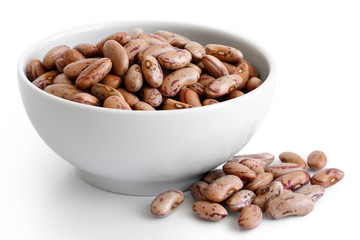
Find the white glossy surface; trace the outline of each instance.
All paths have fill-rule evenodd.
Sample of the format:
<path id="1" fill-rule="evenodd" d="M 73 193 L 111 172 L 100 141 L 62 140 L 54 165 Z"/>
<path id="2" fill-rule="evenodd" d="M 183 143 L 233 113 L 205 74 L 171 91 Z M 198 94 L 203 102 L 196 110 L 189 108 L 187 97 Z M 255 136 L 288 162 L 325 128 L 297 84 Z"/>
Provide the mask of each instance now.
<path id="1" fill-rule="evenodd" d="M 78 28 L 60 33 L 40 41 L 28 49 L 20 59 L 18 67 L 18 77 L 20 89 L 26 111 L 35 129 L 48 146 L 60 156 L 77 168 L 81 177 L 92 185 L 114 192 L 142 195 L 156 195 L 168 189 L 187 190 L 190 185 L 203 174 L 221 164 L 243 148 L 262 123 L 270 104 L 275 83 L 273 61 L 258 48 L 239 36 L 210 28 L 205 28 L 186 24 L 164 23 L 156 22 L 150 23 L 130 22 L 126 23 L 116 22 L 105 24 Z M 71 47 L 83 42 L 97 43 L 106 36 L 119 31 L 131 31 L 140 25 L 147 33 L 153 33 L 160 29 L 178 33 L 205 45 L 210 42 L 233 46 L 241 50 L 245 58 L 254 64 L 264 82 L 259 88 L 239 98 L 208 106 L 183 110 L 147 112 L 143 111 L 124 111 L 95 107 L 68 101 L 51 95 L 37 88 L 27 80 L 24 73 L 27 63 L 34 58 L 42 59 L 47 50 L 64 43 Z"/>
<path id="2" fill-rule="evenodd" d="M 137 13 L 122 10 L 137 6 L 140 2 L 126 1 L 116 1 L 116 7 L 109 8 L 109 1 L 104 0 L 95 4 L 84 5 L 83 1 L 67 1 L 57 2 L 32 0 L 34 1 L 8 1 L 0 17 L 2 24 L 1 46 L 5 46 L 0 59 L 1 83 L 6 82 L 9 90 L 0 94 L 1 115 L 0 120 L 0 151 L 1 155 L 0 180 L 0 239 L 13 240 L 94 240 L 145 239 L 172 240 L 196 239 L 217 240 L 222 239 L 233 240 L 242 239 L 259 240 L 356 239 L 358 235 L 358 219 L 360 212 L 357 202 L 360 196 L 358 189 L 360 163 L 358 155 L 360 130 L 359 96 L 360 82 L 358 76 L 360 49 L 360 36 L 357 31 L 360 20 L 357 1 L 322 1 L 304 0 L 300 2 L 287 1 L 227 1 L 234 11 L 240 13 L 236 16 L 223 9 L 214 16 L 214 5 L 192 0 L 171 6 L 162 4 L 155 0 L 142 2 L 143 8 L 137 8 Z M 285 150 L 295 151 L 304 156 L 316 148 L 326 152 L 329 158 L 328 166 L 341 168 L 347 176 L 337 185 L 327 189 L 324 197 L 315 204 L 314 211 L 307 216 L 272 221 L 265 217 L 259 227 L 250 231 L 243 231 L 237 227 L 237 214 L 232 214 L 222 222 L 212 223 L 199 220 L 190 209 L 192 202 L 187 191 L 185 202 L 167 219 L 153 219 L 149 213 L 149 205 L 153 198 L 115 194 L 97 189 L 84 182 L 74 171 L 74 167 L 55 154 L 43 141 L 36 132 L 27 117 L 18 91 L 16 65 L 21 53 L 40 38 L 64 29 L 104 21 L 150 20 L 149 19 L 164 21 L 171 20 L 197 23 L 236 32 L 265 47 L 277 61 L 277 84 L 272 104 L 267 116 L 260 129 L 241 152 L 246 153 L 269 151 L 276 155 Z M 203 12 L 188 11 L 189 4 Z M 70 16 L 80 9 L 82 15 Z"/>

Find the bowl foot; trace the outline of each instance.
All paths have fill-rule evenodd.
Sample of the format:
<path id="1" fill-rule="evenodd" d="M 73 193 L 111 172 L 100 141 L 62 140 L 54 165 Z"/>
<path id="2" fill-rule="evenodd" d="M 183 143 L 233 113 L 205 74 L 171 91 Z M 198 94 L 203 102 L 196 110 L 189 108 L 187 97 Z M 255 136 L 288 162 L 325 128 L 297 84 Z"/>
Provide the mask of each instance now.
<path id="1" fill-rule="evenodd" d="M 91 185 L 104 190 L 116 193 L 141 196 L 155 196 L 165 191 L 172 189 L 177 189 L 183 191 L 187 191 L 192 183 L 199 180 L 202 175 L 185 179 L 169 181 L 157 182 L 151 182 L 147 181 L 141 182 L 129 181 L 120 179 L 110 178 L 98 175 L 84 171 L 80 169 L 76 168 L 76 173 L 86 182 Z"/>

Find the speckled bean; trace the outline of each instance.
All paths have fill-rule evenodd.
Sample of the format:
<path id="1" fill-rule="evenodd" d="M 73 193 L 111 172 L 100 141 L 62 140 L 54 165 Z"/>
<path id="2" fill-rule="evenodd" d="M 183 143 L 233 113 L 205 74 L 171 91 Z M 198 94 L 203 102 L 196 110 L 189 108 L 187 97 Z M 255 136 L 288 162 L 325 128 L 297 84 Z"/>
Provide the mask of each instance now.
<path id="1" fill-rule="evenodd" d="M 272 173 L 275 178 L 279 177 L 287 173 L 297 170 L 301 170 L 303 169 L 299 164 L 295 163 L 282 163 L 278 164 L 274 164 L 266 167 L 265 170 L 266 171 Z"/>
<path id="2" fill-rule="evenodd" d="M 327 158 L 324 152 L 317 150 L 315 150 L 309 154 L 307 159 L 307 163 L 310 168 L 314 170 L 318 170 L 323 168 L 326 166 L 327 162 Z"/>
<path id="3" fill-rule="evenodd" d="M 225 176 L 225 174 L 222 169 L 215 169 L 211 171 L 206 174 L 202 179 L 202 181 L 204 181 L 210 184 L 211 183 L 217 179 L 221 177 Z"/>
<path id="4" fill-rule="evenodd" d="M 127 90 L 131 92 L 136 92 L 140 90 L 143 85 L 143 77 L 141 67 L 137 64 L 133 64 L 128 70 L 124 78 L 124 84 Z"/>
<path id="5" fill-rule="evenodd" d="M 141 101 L 137 102 L 134 106 L 135 111 L 136 110 L 147 111 L 155 111 L 156 109 L 149 104 L 145 102 Z"/>
<path id="6" fill-rule="evenodd" d="M 339 169 L 335 168 L 326 168 L 328 169 L 323 169 L 314 174 L 311 178 L 311 184 L 314 185 L 320 185 L 324 187 L 327 187 L 335 184 L 341 180 L 342 180 L 344 176 L 344 172 Z"/>
<path id="7" fill-rule="evenodd" d="M 110 59 L 108 58 L 101 58 L 94 63 L 89 66 L 84 70 L 83 70 L 77 78 L 75 82 L 76 87 L 80 89 L 86 89 L 97 83 L 103 79 L 110 71 L 112 67 L 112 63 Z"/>
<path id="8" fill-rule="evenodd" d="M 100 54 L 98 47 L 95 45 L 87 43 L 82 43 L 75 46 L 74 45 L 74 49 L 75 49 L 80 52 L 83 56 L 87 58 L 91 58 L 99 56 Z"/>
<path id="9" fill-rule="evenodd" d="M 65 67 L 64 66 L 63 72 L 69 77 L 73 79 L 76 79 L 81 73 L 83 71 L 88 67 L 100 59 L 98 58 L 90 58 L 86 59 L 74 62 L 69 64 Z"/>
<path id="10" fill-rule="evenodd" d="M 132 37 L 128 32 L 117 32 L 108 36 L 102 40 L 96 45 L 101 53 L 103 49 L 103 45 L 109 40 L 114 40 L 118 42 L 119 44 L 123 45 L 130 41 Z"/>
<path id="11" fill-rule="evenodd" d="M 212 82 L 216 79 L 215 78 L 211 76 L 210 75 L 205 73 L 201 73 L 199 78 L 198 83 L 202 84 L 205 88 L 206 87 Z"/>
<path id="12" fill-rule="evenodd" d="M 100 106 L 100 101 L 94 96 L 88 93 L 79 93 L 74 96 L 73 101 L 84 104 L 95 106 Z"/>
<path id="13" fill-rule="evenodd" d="M 317 185 L 310 185 L 303 188 L 296 192 L 296 193 L 303 194 L 308 197 L 314 202 L 321 198 L 324 194 L 325 191 L 323 186 Z"/>
<path id="14" fill-rule="evenodd" d="M 64 67 L 69 64 L 80 60 L 84 60 L 85 58 L 80 52 L 75 49 L 69 49 L 64 52 L 64 56 L 62 57 L 63 61 Z"/>
<path id="15" fill-rule="evenodd" d="M 39 88 L 43 90 L 48 86 L 52 84 L 55 78 L 59 73 L 59 72 L 54 70 L 52 71 L 46 72 L 41 75 L 38 77 L 33 81 L 32 80 L 32 84 Z"/>
<path id="16" fill-rule="evenodd" d="M 213 81 L 206 87 L 204 91 L 205 95 L 209 97 L 210 98 L 218 98 L 225 95 L 230 93 L 235 90 L 242 81 L 241 77 L 237 75 L 226 75 L 228 76 L 223 76 L 218 78 Z"/>
<path id="17" fill-rule="evenodd" d="M 203 46 L 197 42 L 192 41 L 188 43 L 184 46 L 184 49 L 188 50 L 191 53 L 192 57 L 192 61 L 200 61 L 202 57 L 206 54 Z"/>
<path id="18" fill-rule="evenodd" d="M 114 88 L 110 87 L 110 86 L 99 83 L 95 83 L 91 88 L 91 94 L 98 98 L 99 100 L 103 102 L 107 98 L 110 96 L 119 96 L 123 98 L 124 98 L 121 93 Z"/>
<path id="19" fill-rule="evenodd" d="M 26 75 L 28 79 L 32 82 L 33 81 L 38 77 L 43 74 L 47 71 L 46 69 L 40 60 L 36 59 L 32 59 L 27 66 L 26 71 Z"/>
<path id="20" fill-rule="evenodd" d="M 264 153 L 251 154 L 241 155 L 237 155 L 233 157 L 232 157 L 231 161 L 235 161 L 239 162 L 244 159 L 255 159 L 260 160 L 267 164 L 267 165 L 271 164 L 274 160 L 274 155 L 271 154 L 266 152 L 262 152 Z"/>
<path id="21" fill-rule="evenodd" d="M 204 99 L 202 103 L 203 106 L 205 106 L 219 103 L 220 102 L 215 99 L 207 98 L 209 99 Z"/>
<path id="22" fill-rule="evenodd" d="M 285 189 L 290 189 L 293 191 L 294 191 L 309 183 L 310 179 L 310 174 L 307 172 L 303 170 L 297 170 L 285 174 L 275 179 L 274 181 L 278 181 L 282 183 Z"/>
<path id="23" fill-rule="evenodd" d="M 129 59 L 126 51 L 122 45 L 116 41 L 114 40 L 109 40 L 104 43 L 103 48 L 103 52 L 104 56 L 110 59 L 111 59 L 112 65 L 112 72 L 116 75 L 121 76 L 125 74 L 128 69 L 129 65 Z"/>
<path id="24" fill-rule="evenodd" d="M 243 187 L 243 184 L 240 178 L 234 175 L 226 175 L 222 177 L 221 177 L 210 183 L 208 187 L 206 188 L 205 193 L 206 198 L 214 202 L 220 202 L 224 200 L 239 190 Z"/>
<path id="25" fill-rule="evenodd" d="M 149 46 L 149 44 L 145 41 L 141 39 L 133 39 L 124 45 L 124 48 L 127 53 L 129 61 L 129 66 L 137 62 L 139 52 L 143 50 L 145 48 Z"/>
<path id="26" fill-rule="evenodd" d="M 70 49 L 70 47 L 66 45 L 59 45 L 49 50 L 44 57 L 42 62 L 44 67 L 49 70 L 55 68 L 55 64 L 56 60 L 63 57 L 66 50 Z"/>
<path id="27" fill-rule="evenodd" d="M 185 67 L 189 67 L 195 69 L 200 75 L 202 72 L 202 70 L 196 65 L 190 62 L 188 64 L 187 63 Z"/>
<path id="28" fill-rule="evenodd" d="M 145 57 L 144 58 L 142 62 L 141 67 L 143 74 L 144 77 L 146 81 L 150 86 L 155 88 L 160 87 L 163 81 L 164 76 L 163 75 L 162 69 L 159 63 L 156 58 L 150 55 Z"/>
<path id="29" fill-rule="evenodd" d="M 191 195 L 194 199 L 195 201 L 199 201 L 201 200 L 206 201 L 208 200 L 205 195 L 205 190 L 208 186 L 209 184 L 207 182 L 201 181 L 197 181 L 191 185 L 189 190 Z"/>
<path id="30" fill-rule="evenodd" d="M 228 215 L 228 213 L 225 208 L 221 205 L 217 203 L 214 203 L 206 201 L 197 201 L 192 205 L 192 209 L 196 216 L 200 217 L 202 219 L 210 221 L 218 221 L 224 218 Z"/>
<path id="31" fill-rule="evenodd" d="M 156 58 L 160 55 L 169 51 L 175 51 L 175 48 L 168 44 L 153 44 L 155 45 L 151 45 L 144 48 L 138 53 L 138 58 L 139 62 L 142 62 L 145 56 L 151 55 L 152 56 Z"/>
<path id="32" fill-rule="evenodd" d="M 178 36 L 173 38 L 168 39 L 168 42 L 174 47 L 180 48 L 184 48 L 186 44 L 187 44 L 192 41 L 190 41 L 190 40 L 182 36 Z"/>
<path id="33" fill-rule="evenodd" d="M 254 192 L 250 190 L 240 190 L 227 199 L 225 203 L 227 208 L 231 211 L 236 212 L 242 211 L 241 210 L 242 208 L 252 203 L 253 200 L 256 196 Z"/>
<path id="34" fill-rule="evenodd" d="M 229 63 L 222 61 L 222 62 L 227 69 L 229 73 L 230 74 L 234 74 L 234 70 L 235 71 L 237 67 Z"/>
<path id="35" fill-rule="evenodd" d="M 143 86 L 140 92 L 140 94 L 142 98 L 143 101 L 149 104 L 153 107 L 157 107 L 162 103 L 162 99 L 163 99 L 161 94 L 157 88 L 147 87 L 149 86 Z"/>
<path id="36" fill-rule="evenodd" d="M 169 190 L 158 195 L 152 202 L 150 208 L 152 214 L 157 217 L 165 217 L 169 215 L 184 201 L 184 197 L 183 193 L 179 190 Z"/>
<path id="37" fill-rule="evenodd" d="M 198 82 L 195 83 L 188 86 L 188 88 L 192 90 L 197 93 L 197 94 L 201 96 L 202 95 L 204 94 L 205 87 L 201 84 Z"/>
<path id="38" fill-rule="evenodd" d="M 142 28 L 134 28 L 131 34 L 134 39 L 137 35 L 144 33 L 142 32 L 144 32 Z"/>
<path id="39" fill-rule="evenodd" d="M 244 188 L 252 191 L 256 191 L 257 189 L 266 187 L 267 185 L 271 183 L 273 179 L 273 175 L 271 173 L 267 173 L 267 172 L 265 173 L 261 173 L 257 174 L 257 175 L 254 180 L 253 180 L 247 184 L 246 184 Z"/>
<path id="40" fill-rule="evenodd" d="M 273 197 L 278 196 L 283 193 L 283 187 L 282 183 L 277 181 L 274 181 L 268 185 L 264 188 L 263 188 L 258 192 L 252 203 L 260 207 L 260 208 L 263 212 L 265 210 L 265 206 L 268 200 L 272 198 Z"/>
<path id="41" fill-rule="evenodd" d="M 295 163 L 299 165 L 304 169 L 306 168 L 306 164 L 302 157 L 297 154 L 293 152 L 282 152 L 279 156 L 280 161 L 284 163 Z"/>
<path id="42" fill-rule="evenodd" d="M 191 54 L 189 51 L 182 49 L 177 49 L 177 50 L 164 53 L 158 56 L 158 60 L 162 67 L 163 67 L 170 70 L 175 70 L 183 68 L 188 64 L 189 64 L 192 58 Z"/>
<path id="43" fill-rule="evenodd" d="M 67 84 L 74 85 L 74 83 L 66 74 L 62 73 L 57 75 L 56 76 L 54 79 L 53 84 Z"/>
<path id="44" fill-rule="evenodd" d="M 305 216 L 313 210 L 314 206 L 313 201 L 309 198 L 302 194 L 294 193 L 289 194 L 282 194 L 276 197 L 271 198 L 266 205 L 265 210 L 268 216 L 273 219 L 278 219 L 287 216 L 294 215 L 301 216 Z"/>
<path id="45" fill-rule="evenodd" d="M 229 72 L 222 62 L 217 58 L 211 55 L 204 55 L 201 60 L 202 64 L 203 62 L 204 67 L 210 75 L 216 78 L 218 78 L 224 76 L 229 75 Z"/>
<path id="46" fill-rule="evenodd" d="M 169 98 L 165 100 L 163 104 L 163 110 L 174 110 L 183 109 L 192 108 L 193 106 L 189 104 L 185 103 L 172 99 Z"/>
<path id="47" fill-rule="evenodd" d="M 163 82 L 160 88 L 160 91 L 164 96 L 169 97 L 173 97 L 179 93 L 183 88 L 194 83 L 198 81 L 200 75 L 195 69 L 191 68 L 183 68 L 173 72 L 164 78 Z"/>
<path id="48" fill-rule="evenodd" d="M 206 54 L 214 56 L 222 61 L 229 62 L 236 62 L 240 61 L 243 57 L 243 55 L 238 49 L 228 46 L 217 44 L 207 44 L 205 47 Z"/>
<path id="49" fill-rule="evenodd" d="M 75 85 L 63 84 L 54 84 L 47 86 L 44 90 L 44 91 L 61 98 L 67 99 L 72 101 L 74 97 L 76 94 L 84 92 L 83 90 L 78 89 Z"/>
<path id="50" fill-rule="evenodd" d="M 236 74 L 240 76 L 243 80 L 240 85 L 239 85 L 237 89 L 240 90 L 242 90 L 248 81 L 249 79 L 249 71 L 250 73 L 249 66 L 247 64 L 244 60 L 241 60 L 241 61 L 237 66 L 234 71 L 233 74 Z"/>
<path id="51" fill-rule="evenodd" d="M 252 170 L 257 174 L 263 173 L 265 172 L 264 167 L 265 167 L 265 163 L 263 161 L 256 159 L 248 158 L 250 159 L 243 159 L 239 161 L 239 163 L 244 165 L 248 167 Z M 232 161 L 236 161 L 234 160 L 229 160 Z"/>
<path id="52" fill-rule="evenodd" d="M 132 110 L 131 108 L 122 96 L 113 95 L 106 98 L 103 104 L 103 107 L 108 108 L 123 110 Z"/>
<path id="53" fill-rule="evenodd" d="M 192 105 L 194 107 L 198 107 L 202 106 L 200 99 L 197 93 L 189 88 L 184 88 L 179 94 L 179 101 Z"/>
<path id="54" fill-rule="evenodd" d="M 234 162 L 228 162 L 223 165 L 223 170 L 225 174 L 229 174 L 238 176 L 241 180 L 247 181 L 251 181 L 255 179 L 256 175 L 256 173 L 246 166 L 242 164 Z"/>
<path id="55" fill-rule="evenodd" d="M 158 35 L 146 33 L 142 33 L 135 36 L 134 39 L 140 39 L 144 41 L 149 45 L 158 44 L 169 44 L 169 42 L 164 38 Z"/>
<path id="56" fill-rule="evenodd" d="M 246 206 L 243 208 L 242 209 L 238 220 L 238 224 L 241 228 L 246 229 L 253 229 L 257 227 L 261 222 L 262 218 L 262 210 L 256 205 L 251 204 L 247 206 Z"/>

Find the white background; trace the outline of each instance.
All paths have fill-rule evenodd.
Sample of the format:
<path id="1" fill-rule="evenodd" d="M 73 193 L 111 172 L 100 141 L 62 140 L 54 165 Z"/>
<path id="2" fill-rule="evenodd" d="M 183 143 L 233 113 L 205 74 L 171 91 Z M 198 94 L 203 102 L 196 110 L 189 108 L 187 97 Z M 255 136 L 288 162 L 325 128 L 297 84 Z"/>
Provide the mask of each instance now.
<path id="1" fill-rule="evenodd" d="M 1 88 L 0 148 L 1 152 L 0 179 L 0 239 L 54 240 L 61 239 L 159 239 L 275 239 L 313 239 L 317 238 L 328 239 L 342 238 L 345 234 L 353 239 L 357 237 L 358 220 L 359 212 L 359 140 L 360 130 L 359 103 L 360 81 L 358 71 L 360 65 L 359 8 L 354 1 L 248 1 L 139 1 L 59 1 L 9 1 L 1 6 L 1 54 L 0 58 Z M 34 130 L 27 117 L 21 102 L 16 79 L 16 64 L 21 53 L 33 43 L 49 35 L 69 28 L 107 21 L 128 21 L 132 20 L 150 20 L 171 21 L 200 24 L 230 31 L 248 38 L 267 49 L 277 64 L 277 86 L 271 108 L 262 126 L 241 153 L 270 152 L 277 156 L 283 151 L 294 151 L 305 158 L 314 149 L 324 150 L 328 157 L 328 166 L 343 169 L 346 177 L 336 185 L 326 189 L 324 197 L 315 204 L 315 210 L 305 217 L 290 217 L 275 221 L 265 217 L 259 227 L 250 231 L 241 230 L 237 225 L 238 214 L 231 214 L 221 222 L 214 223 L 203 221 L 195 217 L 191 210 L 192 200 L 187 192 L 185 202 L 168 218 L 156 219 L 149 214 L 149 206 L 153 198 L 128 196 L 101 191 L 86 184 L 76 175 L 73 168 L 48 148 Z"/>

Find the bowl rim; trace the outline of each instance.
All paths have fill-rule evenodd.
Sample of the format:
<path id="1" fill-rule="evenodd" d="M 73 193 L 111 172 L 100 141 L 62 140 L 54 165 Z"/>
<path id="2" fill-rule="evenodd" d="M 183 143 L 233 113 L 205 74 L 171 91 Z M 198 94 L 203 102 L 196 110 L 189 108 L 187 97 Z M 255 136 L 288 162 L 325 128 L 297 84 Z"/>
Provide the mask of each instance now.
<path id="1" fill-rule="evenodd" d="M 130 115 L 134 114 L 147 116 L 150 115 L 155 115 L 157 116 L 171 114 L 189 114 L 195 111 L 202 111 L 215 110 L 238 102 L 245 101 L 252 96 L 260 93 L 267 86 L 275 82 L 276 69 L 273 59 L 263 47 L 259 47 L 257 43 L 253 42 L 247 38 L 232 32 L 208 26 L 171 21 L 148 21 L 144 22 L 136 21 L 129 21 L 125 22 L 115 21 L 109 22 L 100 22 L 102 23 L 83 25 L 77 26 L 60 31 L 44 37 L 29 46 L 19 57 L 17 66 L 18 80 L 18 86 L 21 80 L 28 86 L 44 96 L 69 106 L 72 107 L 97 112 L 103 112 Z M 209 105 L 184 109 L 165 110 L 147 111 L 134 110 L 132 111 L 119 111 L 119 109 L 115 109 L 93 106 L 79 103 L 61 98 L 48 93 L 32 84 L 26 77 L 26 71 L 27 62 L 25 61 L 31 53 L 33 48 L 35 48 L 45 42 L 66 36 L 82 32 L 91 31 L 111 26 L 122 25 L 136 25 L 140 27 L 149 27 L 159 25 L 163 26 L 166 25 L 170 27 L 179 27 L 195 29 L 199 29 L 211 32 L 215 32 L 236 38 L 260 52 L 263 55 L 269 66 L 269 72 L 266 79 L 260 79 L 264 82 L 259 87 L 250 92 L 245 94 L 240 97 Z"/>

